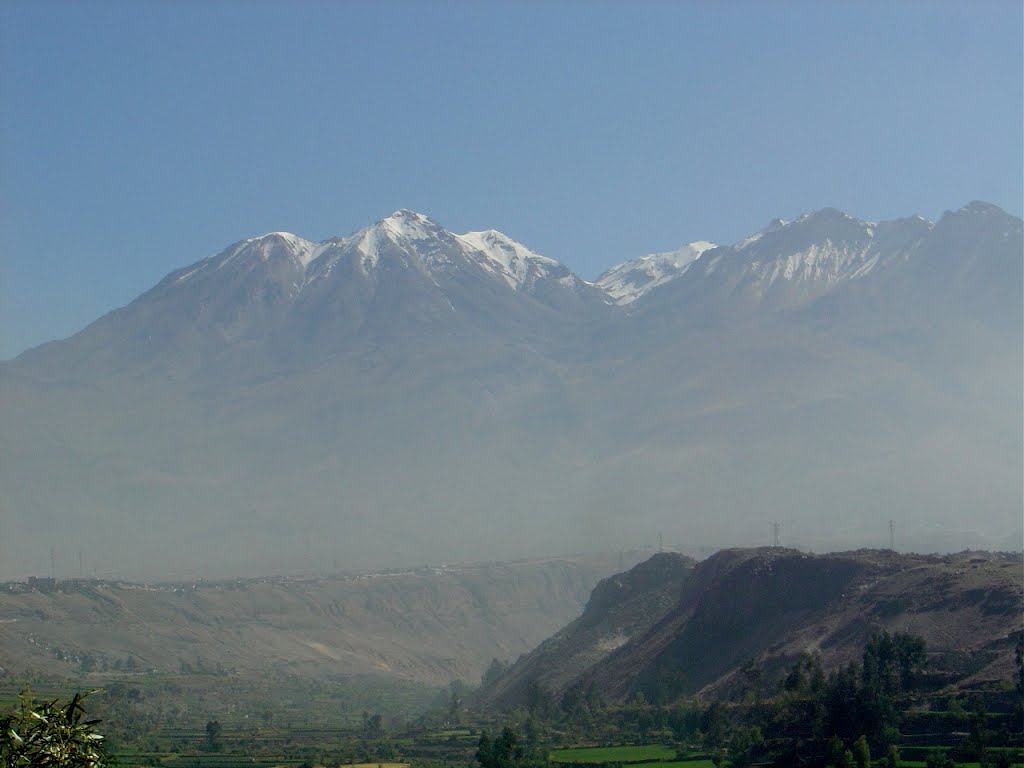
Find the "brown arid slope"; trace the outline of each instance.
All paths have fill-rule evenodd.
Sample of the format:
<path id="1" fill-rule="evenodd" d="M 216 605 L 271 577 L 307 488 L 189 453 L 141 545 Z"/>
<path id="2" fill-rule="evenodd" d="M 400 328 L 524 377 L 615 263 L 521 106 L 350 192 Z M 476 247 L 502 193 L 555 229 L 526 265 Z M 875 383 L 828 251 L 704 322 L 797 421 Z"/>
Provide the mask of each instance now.
<path id="1" fill-rule="evenodd" d="M 596 689 L 608 700 L 624 700 L 638 691 L 651 696 L 665 677 L 685 681 L 685 691 L 711 697 L 730 695 L 741 684 L 739 668 L 750 659 L 758 662 L 766 688 L 774 684 L 803 652 L 821 652 L 826 670 L 859 658 L 866 640 L 876 631 L 907 632 L 924 637 L 929 651 L 929 686 L 972 685 L 991 680 L 1009 680 L 1012 671 L 1014 646 L 1021 631 L 1024 606 L 1021 554 L 967 552 L 945 556 L 906 554 L 875 550 L 816 555 L 778 548 L 724 550 L 697 565 L 683 585 L 676 604 L 652 620 L 650 629 L 607 654 L 571 680 L 540 676 L 536 681 L 556 697 L 571 686 Z M 494 699 L 496 707 L 516 703 Z"/>
<path id="2" fill-rule="evenodd" d="M 509 706 L 525 704 L 531 681 L 543 681 L 545 687 L 562 690 L 586 670 L 631 639 L 647 632 L 655 621 L 674 606 L 683 583 L 693 567 L 694 560 L 676 553 L 660 553 L 628 571 L 606 578 L 595 587 L 582 615 L 521 659 L 501 676 L 481 689 L 478 703 L 484 706 Z"/>
<path id="3" fill-rule="evenodd" d="M 156 585 L 81 580 L 59 583 L 55 590 L 29 588 L 25 583 L 7 583 L 0 592 L 0 675 L 18 676 L 30 669 L 61 677 L 82 671 L 233 672 L 243 676 L 283 673 L 309 677 L 373 673 L 441 685 L 453 680 L 477 681 L 491 658 L 510 658 L 527 651 L 578 614 L 592 588 L 602 578 L 639 558 L 639 554 L 616 553 L 372 574 L 310 578 L 280 578 Z"/>

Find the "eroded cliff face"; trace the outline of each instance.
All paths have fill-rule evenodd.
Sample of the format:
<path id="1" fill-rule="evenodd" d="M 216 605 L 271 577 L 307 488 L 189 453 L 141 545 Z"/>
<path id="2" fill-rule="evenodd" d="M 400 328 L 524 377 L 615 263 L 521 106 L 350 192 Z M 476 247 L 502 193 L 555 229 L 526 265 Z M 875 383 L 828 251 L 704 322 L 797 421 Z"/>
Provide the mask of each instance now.
<path id="1" fill-rule="evenodd" d="M 667 679 L 682 691 L 724 696 L 741 684 L 737 670 L 750 659 L 761 665 L 766 686 L 781 678 L 801 652 L 820 652 L 827 669 L 859 658 L 865 641 L 876 631 L 909 632 L 924 637 L 929 649 L 929 671 L 934 685 L 957 684 L 1009 678 L 1012 668 L 1014 647 L 1024 606 L 1020 554 L 965 553 L 946 556 L 903 555 L 877 549 L 817 556 L 779 548 L 745 550 L 725 550 L 698 564 L 678 588 L 678 598 L 671 606 L 648 605 L 647 629 L 594 656 L 586 670 L 567 676 L 553 652 L 542 669 L 528 658 L 507 673 L 506 681 L 527 675 L 556 698 L 571 688 L 586 690 L 592 686 L 608 700 L 622 700 L 637 692 L 654 697 Z M 483 693 L 486 700 L 499 707 L 517 704 L 514 687 L 506 683 Z M 554 652 L 578 621 L 541 646 Z M 630 596 L 617 610 L 629 611 Z"/>
<path id="2" fill-rule="evenodd" d="M 604 579 L 594 589 L 582 615 L 521 659 L 503 675 L 480 690 L 479 703 L 485 706 L 509 707 L 526 704 L 530 685 L 535 682 L 550 690 L 562 691 L 588 669 L 631 640 L 646 633 L 654 623 L 677 603 L 680 589 L 695 564 L 692 559 L 675 553 L 660 553 L 628 571 Z"/>

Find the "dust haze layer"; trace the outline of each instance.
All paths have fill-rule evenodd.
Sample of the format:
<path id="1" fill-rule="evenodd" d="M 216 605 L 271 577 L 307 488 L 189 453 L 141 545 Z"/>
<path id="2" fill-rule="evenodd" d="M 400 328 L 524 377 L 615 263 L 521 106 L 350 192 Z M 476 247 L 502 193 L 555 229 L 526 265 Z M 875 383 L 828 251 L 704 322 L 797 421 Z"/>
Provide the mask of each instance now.
<path id="1" fill-rule="evenodd" d="M 58 577 L 88 573 L 164 579 L 188 569 L 208 576 L 378 567 L 632 546 L 657 539 L 692 547 L 766 543 L 771 520 L 782 521 L 785 543 L 821 549 L 886 544 L 889 520 L 895 520 L 901 549 L 1020 548 L 1022 495 L 1022 220 L 977 201 L 932 223 L 918 217 L 867 223 L 830 208 L 769 226 L 732 246 L 703 243 L 618 266 L 593 284 L 498 232 L 454 234 L 419 214 L 402 210 L 353 235 L 314 243 L 284 232 L 251 238 L 173 273 L 124 308 L 113 311 L 71 338 L 38 347 L 0 365 L 0 487 L 3 491 L 0 578 L 46 574 L 54 547 Z"/>

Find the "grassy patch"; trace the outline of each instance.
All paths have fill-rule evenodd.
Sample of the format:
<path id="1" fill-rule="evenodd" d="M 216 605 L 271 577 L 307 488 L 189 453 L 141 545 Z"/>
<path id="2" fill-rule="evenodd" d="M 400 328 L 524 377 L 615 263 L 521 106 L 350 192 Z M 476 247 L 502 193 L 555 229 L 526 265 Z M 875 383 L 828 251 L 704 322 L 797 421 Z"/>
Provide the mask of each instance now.
<path id="1" fill-rule="evenodd" d="M 298 765 L 298 761 L 291 761 L 278 757 L 217 756 L 212 755 L 190 755 L 186 756 L 171 756 L 164 759 L 158 764 L 162 768 L 275 768 Z M 134 766 L 137 764 L 130 761 L 126 761 L 122 758 L 120 764 L 126 766 Z"/>
<path id="2" fill-rule="evenodd" d="M 643 746 L 626 746 L 583 748 L 577 748 L 554 750 L 550 753 L 550 758 L 553 762 L 562 763 L 605 763 L 614 762 L 631 763 L 670 760 L 675 758 L 675 750 L 671 747 L 660 745 L 645 745 Z M 689 762 L 686 766 L 693 766 L 697 763 Z"/>

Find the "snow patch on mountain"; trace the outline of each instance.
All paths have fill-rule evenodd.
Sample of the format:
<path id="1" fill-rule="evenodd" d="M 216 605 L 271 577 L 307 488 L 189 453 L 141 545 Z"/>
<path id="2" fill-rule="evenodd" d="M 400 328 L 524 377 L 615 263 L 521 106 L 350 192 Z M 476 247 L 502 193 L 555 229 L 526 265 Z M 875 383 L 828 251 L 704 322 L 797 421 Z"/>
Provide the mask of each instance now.
<path id="1" fill-rule="evenodd" d="M 596 285 L 601 288 L 621 306 L 634 302 L 655 288 L 680 276 L 707 251 L 717 247 L 714 243 L 706 241 L 696 241 L 676 250 L 646 255 L 623 263 L 607 271 L 598 278 Z"/>
<path id="2" fill-rule="evenodd" d="M 345 239 L 346 243 L 354 241 L 357 249 L 362 255 L 362 267 L 371 269 L 377 266 L 382 248 L 389 244 L 393 244 L 407 248 L 418 242 L 427 240 L 436 235 L 437 227 L 427 217 L 412 211 L 402 209 L 381 220 L 375 224 Z"/>
<path id="3" fill-rule="evenodd" d="M 555 260 L 537 253 L 495 230 L 468 232 L 455 237 L 473 250 L 482 254 L 486 260 L 484 265 L 503 279 L 511 288 L 518 289 L 522 287 L 532 278 L 547 275 L 553 271 L 562 270 L 562 265 Z"/>
<path id="4" fill-rule="evenodd" d="M 802 251 L 783 255 L 773 260 L 751 262 L 750 274 L 769 286 L 780 280 L 792 282 L 809 281 L 828 285 L 832 285 L 844 278 L 862 277 L 870 273 L 879 261 L 877 252 L 873 254 L 870 247 L 852 248 L 827 241 L 820 244 L 815 244 Z"/>
<path id="5" fill-rule="evenodd" d="M 541 284 L 554 285 L 579 293 L 594 291 L 593 285 L 580 279 L 558 261 L 539 254 L 496 230 L 472 231 L 459 235 L 448 231 L 421 213 L 402 209 L 348 236 L 332 238 L 318 243 L 288 232 L 279 231 L 245 239 L 214 255 L 168 276 L 166 284 L 178 285 L 212 272 L 247 271 L 259 265 L 289 261 L 297 268 L 288 275 L 288 293 L 294 296 L 316 283 L 328 279 L 338 266 L 347 263 L 367 277 L 379 270 L 382 260 L 386 260 L 389 268 L 413 269 L 439 287 L 445 276 L 466 269 L 479 269 L 514 291 L 531 292 Z"/>
<path id="6" fill-rule="evenodd" d="M 202 261 L 199 265 L 192 268 L 179 275 L 174 278 L 172 284 L 176 285 L 184 282 L 200 271 L 207 262 L 208 261 Z"/>
<path id="7" fill-rule="evenodd" d="M 915 234 L 921 222 L 915 222 L 911 232 L 902 222 L 879 222 L 863 221 L 831 208 L 801 215 L 794 221 L 774 220 L 765 228 L 729 247 L 720 248 L 688 272 L 687 280 L 696 282 L 715 274 L 717 283 L 734 296 L 744 295 L 766 299 L 771 295 L 770 304 L 776 308 L 796 306 L 824 295 L 841 283 L 865 278 L 895 261 L 906 259 L 920 239 Z"/>
<path id="8" fill-rule="evenodd" d="M 645 255 L 609 269 L 592 284 L 582 280 L 558 261 L 542 255 L 498 231 L 487 230 L 453 234 L 419 212 L 402 209 L 350 235 L 317 243 L 288 232 L 273 232 L 239 242 L 219 253 L 167 277 L 167 285 L 185 284 L 215 272 L 247 274 L 258 265 L 273 265 L 270 279 L 281 282 L 286 294 L 293 297 L 331 276 L 336 266 L 350 265 L 342 271 L 350 279 L 359 274 L 369 278 L 382 269 L 413 269 L 444 292 L 453 274 L 466 270 L 490 277 L 512 291 L 544 297 L 573 293 L 590 300 L 627 306 L 643 298 L 662 285 L 685 278 L 683 284 L 694 286 L 714 274 L 716 284 L 737 295 L 772 297 L 772 302 L 786 306 L 819 296 L 844 280 L 865 278 L 896 258 L 905 259 L 914 239 L 903 233 L 900 222 L 863 222 L 832 208 L 804 214 L 792 221 L 776 219 L 757 232 L 731 246 L 722 247 L 702 239 L 673 250 Z"/>
<path id="9" fill-rule="evenodd" d="M 303 272 L 326 248 L 325 244 L 317 243 L 287 232 L 272 232 L 263 235 L 247 238 L 220 252 L 198 262 L 175 276 L 171 284 L 180 285 L 208 271 L 219 272 L 240 259 L 265 263 L 282 256 L 296 262 Z"/>
<path id="10" fill-rule="evenodd" d="M 274 232 L 257 239 L 264 240 L 274 238 L 284 244 L 294 257 L 302 266 L 304 270 L 322 253 L 326 246 L 320 243 L 313 242 L 291 233 L 285 232 Z"/>
<path id="11" fill-rule="evenodd" d="M 424 215 L 407 209 L 399 209 L 373 226 L 378 231 L 385 232 L 394 238 L 412 241 L 426 240 L 436 236 L 440 227 Z"/>

